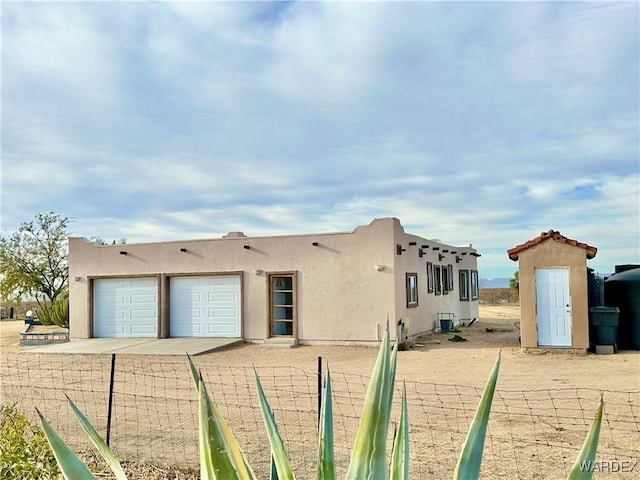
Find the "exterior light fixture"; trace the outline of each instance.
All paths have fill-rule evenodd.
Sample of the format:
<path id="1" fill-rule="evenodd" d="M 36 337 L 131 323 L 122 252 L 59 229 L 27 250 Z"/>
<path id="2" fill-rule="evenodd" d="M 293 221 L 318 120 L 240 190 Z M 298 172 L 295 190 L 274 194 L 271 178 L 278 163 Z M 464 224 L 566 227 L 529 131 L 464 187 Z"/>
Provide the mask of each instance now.
<path id="1" fill-rule="evenodd" d="M 77 275 L 73 277 L 74 281 L 79 282 L 82 278 L 81 276 Z"/>
<path id="2" fill-rule="evenodd" d="M 382 271 L 386 268 L 385 267 L 384 265 L 376 264 L 378 265 L 374 265 L 373 268 L 377 271 Z"/>
<path id="3" fill-rule="evenodd" d="M 263 274 L 264 272 L 264 271 L 260 269 L 257 269 L 253 270 L 253 273 L 258 276 Z"/>

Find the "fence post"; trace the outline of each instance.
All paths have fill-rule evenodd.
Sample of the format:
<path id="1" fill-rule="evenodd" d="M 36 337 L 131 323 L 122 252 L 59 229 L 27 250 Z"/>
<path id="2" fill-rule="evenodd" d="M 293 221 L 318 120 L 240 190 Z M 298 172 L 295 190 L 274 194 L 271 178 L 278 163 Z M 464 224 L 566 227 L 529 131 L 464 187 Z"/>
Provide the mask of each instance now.
<path id="1" fill-rule="evenodd" d="M 106 442 L 107 446 L 110 446 L 111 423 L 113 402 L 114 390 L 115 365 L 116 361 L 116 355 L 112 353 L 111 358 L 110 382 L 109 386 L 108 409 L 107 415 Z"/>
<path id="2" fill-rule="evenodd" d="M 317 390 L 318 412 L 318 431 L 320 427 L 320 420 L 322 404 L 322 357 L 318 357 L 317 380 Z"/>

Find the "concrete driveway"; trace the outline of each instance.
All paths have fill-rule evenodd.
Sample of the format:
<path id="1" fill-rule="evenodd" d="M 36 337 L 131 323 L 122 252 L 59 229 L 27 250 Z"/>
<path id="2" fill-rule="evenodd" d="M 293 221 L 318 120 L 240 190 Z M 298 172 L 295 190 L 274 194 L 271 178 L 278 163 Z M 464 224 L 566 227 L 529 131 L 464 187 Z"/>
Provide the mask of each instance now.
<path id="1" fill-rule="evenodd" d="M 99 354 L 109 354 L 113 353 L 124 354 L 169 355 L 183 355 L 187 353 L 194 355 L 207 353 L 233 345 L 243 343 L 242 338 L 168 338 L 164 339 L 146 338 L 97 338 L 82 340 L 74 340 L 64 343 L 49 344 L 34 348 L 30 348 L 30 352 L 45 353 Z"/>

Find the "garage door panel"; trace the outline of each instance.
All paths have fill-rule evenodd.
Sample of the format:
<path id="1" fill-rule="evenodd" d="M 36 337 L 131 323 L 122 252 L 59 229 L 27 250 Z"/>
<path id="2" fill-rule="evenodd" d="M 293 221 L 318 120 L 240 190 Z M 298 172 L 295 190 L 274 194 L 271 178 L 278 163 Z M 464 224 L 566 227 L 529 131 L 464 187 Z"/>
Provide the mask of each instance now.
<path id="1" fill-rule="evenodd" d="M 214 335 L 222 336 L 226 334 L 228 336 L 234 336 L 236 329 L 235 324 L 218 324 L 214 326 L 210 324 L 209 331 L 209 335 Z"/>
<path id="2" fill-rule="evenodd" d="M 131 330 L 132 336 L 139 336 L 143 337 L 150 336 L 156 336 L 156 330 L 155 326 L 149 325 L 135 324 L 131 324 Z"/>
<path id="3" fill-rule="evenodd" d="M 157 282 L 155 278 L 130 278 L 126 279 L 99 279 L 94 281 L 94 337 L 119 337 L 123 336 L 140 337 L 155 337 L 157 333 Z"/>
<path id="4" fill-rule="evenodd" d="M 155 311 L 147 309 L 143 309 L 145 310 L 131 310 L 130 315 L 131 319 L 156 319 Z"/>
<path id="5" fill-rule="evenodd" d="M 124 286 L 129 287 L 135 286 L 137 287 L 152 288 L 156 288 L 157 284 L 156 278 L 152 277 L 141 277 L 137 278 L 128 279 L 124 282 Z"/>
<path id="6" fill-rule="evenodd" d="M 200 282 L 205 285 L 214 286 L 234 286 L 238 284 L 237 279 L 238 281 L 239 277 L 235 275 L 220 275 L 222 276 L 217 276 L 199 277 L 204 280 Z"/>
<path id="7" fill-rule="evenodd" d="M 132 294 L 130 297 L 130 303 L 134 304 L 149 304 L 154 305 L 156 300 L 156 296 L 152 294 Z"/>
<path id="8" fill-rule="evenodd" d="M 237 297 L 235 292 L 217 292 L 215 293 L 209 293 L 208 298 L 209 302 L 237 302 Z"/>
<path id="9" fill-rule="evenodd" d="M 201 318 L 202 316 L 200 309 L 178 308 L 171 310 L 171 313 L 174 318 L 180 318 L 184 319 L 195 318 Z"/>
<path id="10" fill-rule="evenodd" d="M 170 336 L 205 336 L 240 337 L 240 277 L 236 275 L 229 276 L 175 277 L 170 279 Z"/>
<path id="11" fill-rule="evenodd" d="M 104 306 L 100 309 L 103 315 L 108 314 L 109 316 L 113 316 L 116 318 L 121 318 L 119 319 L 125 318 L 125 312 L 120 308 L 109 308 Z"/>
<path id="12" fill-rule="evenodd" d="M 121 327 L 113 327 L 107 328 L 106 326 L 103 330 L 103 333 L 99 336 L 102 337 L 116 337 L 125 336 L 124 333 L 124 326 L 119 326 Z"/>
<path id="13" fill-rule="evenodd" d="M 236 318 L 237 314 L 236 309 L 232 308 L 211 308 L 208 312 L 208 318 L 212 320 L 219 319 L 232 319 Z"/>
<path id="14" fill-rule="evenodd" d="M 177 323 L 171 325 L 171 329 L 182 333 L 183 334 L 178 336 L 190 336 L 199 337 L 204 336 L 202 329 L 202 323 Z M 179 335 L 172 334 L 174 337 Z"/>

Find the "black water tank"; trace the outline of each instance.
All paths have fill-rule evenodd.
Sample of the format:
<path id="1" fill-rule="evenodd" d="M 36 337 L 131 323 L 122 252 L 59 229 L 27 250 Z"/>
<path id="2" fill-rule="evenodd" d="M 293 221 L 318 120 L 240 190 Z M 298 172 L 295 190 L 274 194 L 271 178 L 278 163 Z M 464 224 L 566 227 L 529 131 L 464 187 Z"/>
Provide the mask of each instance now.
<path id="1" fill-rule="evenodd" d="M 596 271 L 591 268 L 587 268 L 588 290 L 588 308 L 604 306 L 604 278 L 598 275 Z"/>
<path id="2" fill-rule="evenodd" d="M 640 264 L 624 264 L 622 265 L 615 265 L 615 274 L 619 273 L 634 269 L 640 268 Z"/>
<path id="3" fill-rule="evenodd" d="M 618 307 L 620 311 L 619 315 L 618 332 L 618 348 L 622 350 L 640 350 L 640 268 L 635 268 L 616 273 L 605 280 L 605 286 L 604 290 L 605 300 L 605 305 L 609 307 Z"/>

